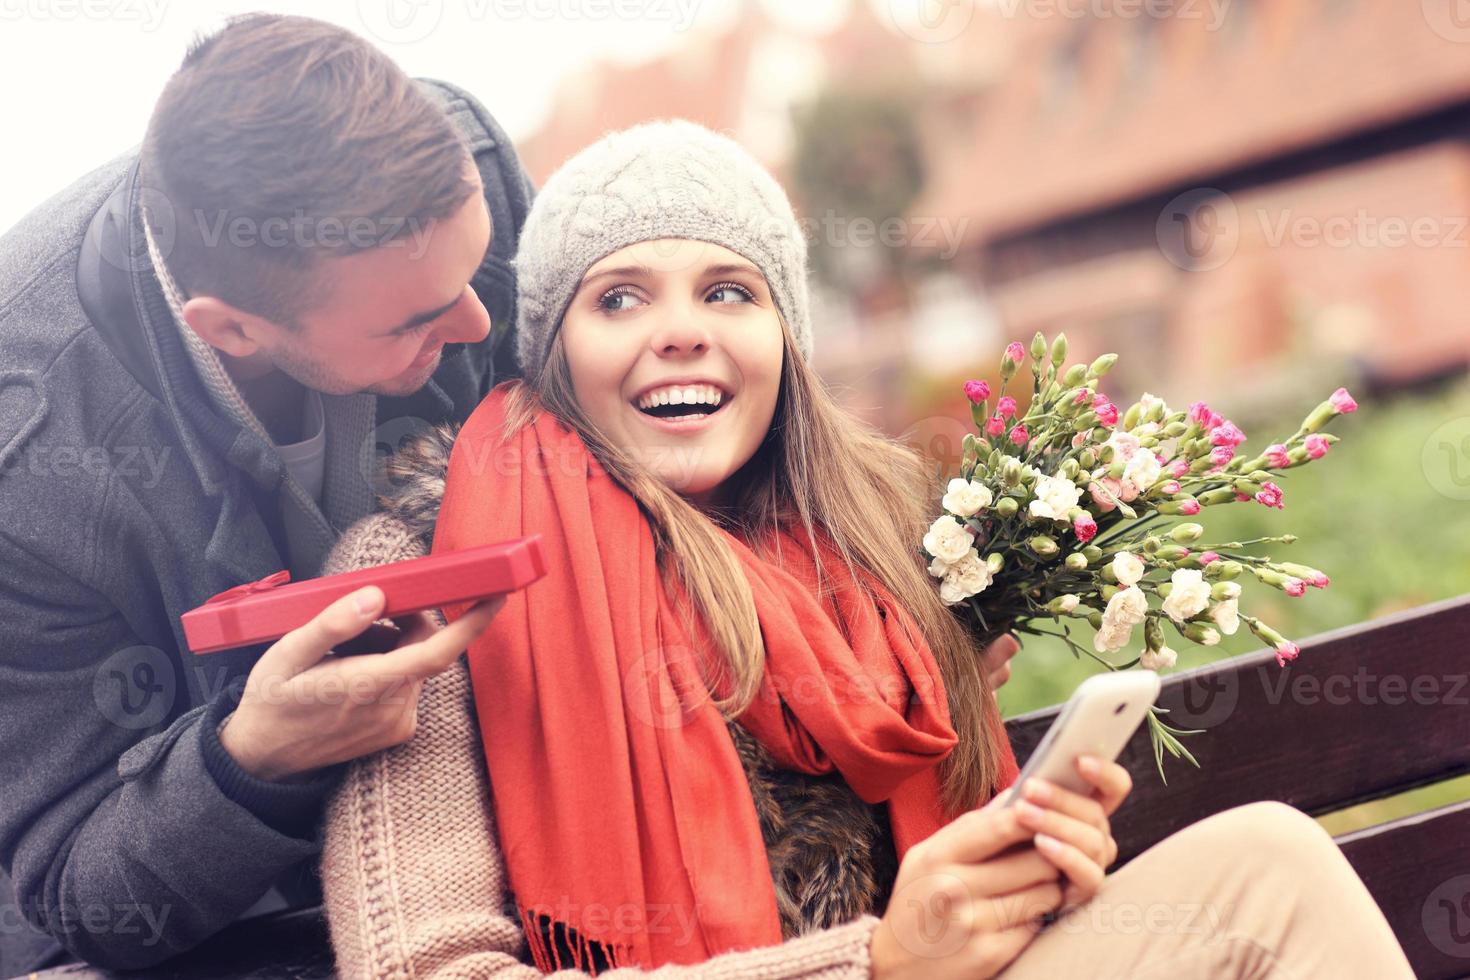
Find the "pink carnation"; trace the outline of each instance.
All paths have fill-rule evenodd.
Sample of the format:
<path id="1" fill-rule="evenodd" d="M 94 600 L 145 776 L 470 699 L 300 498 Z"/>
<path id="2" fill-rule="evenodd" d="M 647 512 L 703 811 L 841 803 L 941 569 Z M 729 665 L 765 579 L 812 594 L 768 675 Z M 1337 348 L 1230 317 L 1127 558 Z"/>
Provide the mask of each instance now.
<path id="1" fill-rule="evenodd" d="M 1003 419 L 998 415 L 994 415 L 986 422 L 986 434 L 992 437 L 997 437 L 1001 435 L 1005 432 L 1005 424 Z"/>
<path id="2" fill-rule="evenodd" d="M 1214 448 L 1211 453 L 1211 459 L 1215 468 L 1223 468 L 1231 462 L 1235 455 L 1235 451 L 1233 447 L 1226 445 L 1219 445 Z"/>
<path id="3" fill-rule="evenodd" d="M 1096 404 L 1094 409 L 1097 413 L 1098 421 L 1101 425 L 1106 427 L 1111 428 L 1117 425 L 1119 420 L 1119 413 L 1117 407 L 1111 403 L 1104 400 L 1100 406 Z"/>
<path id="4" fill-rule="evenodd" d="M 1308 584 L 1316 588 L 1323 589 L 1327 588 L 1330 584 L 1330 578 L 1324 573 L 1320 573 L 1308 581 Z"/>
<path id="5" fill-rule="evenodd" d="M 1014 417 L 1017 412 L 1017 404 L 1015 399 L 1010 396 L 1003 396 L 998 402 L 997 409 L 998 413 L 1001 417 L 1008 418 Z"/>
<path id="6" fill-rule="evenodd" d="M 1341 414 L 1347 414 L 1356 411 L 1358 407 L 1357 403 L 1345 388 L 1339 388 L 1330 396 L 1329 401 L 1335 411 Z"/>
<path id="7" fill-rule="evenodd" d="M 1179 459 L 1168 464 L 1165 468 L 1170 475 L 1176 479 L 1180 479 L 1186 476 L 1190 470 L 1190 465 L 1187 460 Z"/>
<path id="8" fill-rule="evenodd" d="M 1237 446 L 1246 441 L 1246 435 L 1232 422 L 1227 420 L 1213 428 L 1210 433 L 1212 443 L 1216 446 L 1227 446 L 1232 447 Z"/>
<path id="9" fill-rule="evenodd" d="M 1006 347 L 1005 356 L 1008 360 L 1018 364 L 1025 359 L 1025 350 L 1023 346 L 1020 342 L 1012 342 Z"/>
<path id="10" fill-rule="evenodd" d="M 1188 516 L 1192 516 L 1200 514 L 1201 506 L 1198 500 L 1190 500 L 1183 502 L 1180 506 L 1180 514 Z"/>
<path id="11" fill-rule="evenodd" d="M 1074 404 L 1080 405 L 1088 400 L 1090 394 L 1090 391 L 1086 389 L 1079 390 L 1074 398 Z"/>
<path id="12" fill-rule="evenodd" d="M 1213 551 L 1207 551 L 1200 554 L 1197 559 L 1201 566 L 1206 566 L 1212 562 L 1220 560 L 1221 556 L 1217 553 Z"/>
<path id="13" fill-rule="evenodd" d="M 1245 502 L 1252 499 L 1250 495 L 1239 492 L 1238 491 L 1235 495 L 1235 500 L 1238 502 Z"/>
<path id="14" fill-rule="evenodd" d="M 1284 641 L 1276 647 L 1278 667 L 1284 667 L 1287 662 L 1296 660 L 1300 653 L 1300 649 L 1298 645 L 1289 641 Z"/>
<path id="15" fill-rule="evenodd" d="M 1326 438 L 1319 434 L 1312 434 L 1305 439 L 1305 448 L 1309 458 L 1314 460 L 1319 459 L 1327 454 L 1330 444 Z"/>
<path id="16" fill-rule="evenodd" d="M 972 404 L 978 404 L 988 399 L 991 393 L 989 385 L 984 380 L 969 380 L 964 383 L 964 391 L 967 398 Z"/>
<path id="17" fill-rule="evenodd" d="M 1306 582 L 1297 578 L 1288 578 L 1283 586 L 1283 590 L 1289 595 L 1293 597 L 1300 597 L 1305 594 L 1306 588 Z"/>
<path id="18" fill-rule="evenodd" d="M 1287 449 L 1284 444 L 1272 444 L 1266 448 L 1265 455 L 1270 465 L 1274 468 L 1284 468 L 1290 465 L 1290 461 Z"/>
<path id="19" fill-rule="evenodd" d="M 1029 433 L 1023 425 L 1016 425 L 1010 432 L 1008 437 L 1010 441 L 1019 446 L 1024 446 L 1029 439 Z"/>
<path id="20" fill-rule="evenodd" d="M 1265 506 L 1280 509 L 1284 509 L 1282 489 L 1274 483 L 1265 482 L 1261 491 L 1256 494 L 1254 499 Z"/>
<path id="21" fill-rule="evenodd" d="M 1073 527 L 1079 542 L 1085 544 L 1094 538 L 1098 531 L 1098 525 L 1090 514 L 1084 513 L 1075 520 Z"/>
<path id="22" fill-rule="evenodd" d="M 1209 409 L 1206 403 L 1201 401 L 1193 403 L 1190 407 L 1188 415 L 1190 419 L 1198 424 L 1202 429 L 1209 430 L 1219 425 L 1224 421 L 1223 417 Z"/>
<path id="23" fill-rule="evenodd" d="M 1116 492 L 1109 493 L 1110 488 L 1105 487 L 1096 482 L 1088 483 L 1088 491 L 1094 503 L 1101 512 L 1106 513 L 1116 510 Z M 1104 483 L 1113 483 L 1117 482 L 1105 478 Z"/>
<path id="24" fill-rule="evenodd" d="M 1169 480 L 1162 485 L 1162 493 L 1172 496 L 1180 493 L 1182 489 L 1181 484 L 1176 480 Z"/>

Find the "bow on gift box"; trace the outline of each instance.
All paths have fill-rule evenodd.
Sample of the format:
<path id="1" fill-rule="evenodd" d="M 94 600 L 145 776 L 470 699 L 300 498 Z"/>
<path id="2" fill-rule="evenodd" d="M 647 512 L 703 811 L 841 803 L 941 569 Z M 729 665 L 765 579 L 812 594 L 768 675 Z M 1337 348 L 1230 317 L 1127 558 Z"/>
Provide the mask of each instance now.
<path id="1" fill-rule="evenodd" d="M 230 588 L 206 600 L 205 605 L 228 602 L 265 592 L 288 583 L 290 579 L 290 571 L 282 569 L 254 582 Z"/>

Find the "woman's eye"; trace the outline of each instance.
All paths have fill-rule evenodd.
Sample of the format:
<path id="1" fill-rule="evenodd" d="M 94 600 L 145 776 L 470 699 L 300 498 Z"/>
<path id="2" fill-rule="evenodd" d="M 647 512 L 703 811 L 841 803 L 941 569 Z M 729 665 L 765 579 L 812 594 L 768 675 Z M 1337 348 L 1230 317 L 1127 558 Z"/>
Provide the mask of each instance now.
<path id="1" fill-rule="evenodd" d="M 619 311 L 631 308 L 640 302 L 637 296 L 630 290 L 625 287 L 617 287 L 603 294 L 598 301 L 599 307 L 606 311 Z"/>
<path id="2" fill-rule="evenodd" d="M 735 283 L 723 283 L 716 286 L 706 297 L 706 302 L 724 303 L 747 302 L 753 301 L 754 296 L 748 289 Z"/>

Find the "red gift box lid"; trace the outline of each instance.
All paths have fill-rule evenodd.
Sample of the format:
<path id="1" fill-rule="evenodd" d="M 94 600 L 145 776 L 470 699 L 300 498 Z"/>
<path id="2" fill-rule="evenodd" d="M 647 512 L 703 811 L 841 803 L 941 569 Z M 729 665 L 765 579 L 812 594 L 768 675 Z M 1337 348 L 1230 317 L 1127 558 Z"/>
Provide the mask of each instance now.
<path id="1" fill-rule="evenodd" d="M 180 617 L 187 644 L 194 653 L 203 654 L 275 640 L 310 621 L 333 601 L 370 584 L 382 588 L 386 601 L 381 619 L 515 591 L 542 577 L 547 572 L 539 534 L 524 538 L 432 555 L 290 584 L 288 571 L 279 571 L 256 582 L 227 589 Z"/>

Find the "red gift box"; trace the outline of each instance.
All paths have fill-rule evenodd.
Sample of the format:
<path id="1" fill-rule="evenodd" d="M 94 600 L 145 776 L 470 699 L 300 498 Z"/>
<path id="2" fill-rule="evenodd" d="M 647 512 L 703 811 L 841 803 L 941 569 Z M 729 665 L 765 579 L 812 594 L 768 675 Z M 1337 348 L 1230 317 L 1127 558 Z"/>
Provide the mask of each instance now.
<path id="1" fill-rule="evenodd" d="M 390 618 L 450 604 L 478 600 L 517 590 L 544 576 L 546 569 L 539 535 L 402 561 L 289 584 L 289 572 L 283 570 L 253 583 L 228 589 L 181 616 L 186 642 L 195 654 L 205 654 L 275 640 L 307 623 L 336 600 L 370 584 L 382 588 L 386 601 L 381 618 Z"/>

